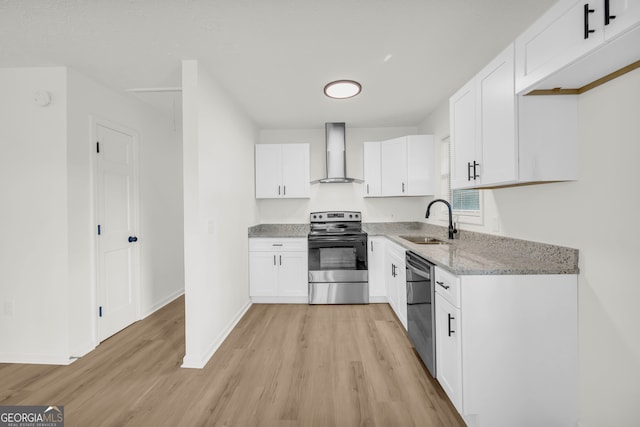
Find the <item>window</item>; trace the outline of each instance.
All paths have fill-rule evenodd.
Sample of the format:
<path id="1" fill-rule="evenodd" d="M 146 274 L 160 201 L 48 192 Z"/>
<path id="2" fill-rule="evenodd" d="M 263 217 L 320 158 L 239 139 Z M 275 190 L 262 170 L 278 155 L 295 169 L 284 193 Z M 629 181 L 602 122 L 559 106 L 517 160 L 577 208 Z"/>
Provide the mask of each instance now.
<path id="1" fill-rule="evenodd" d="M 451 190 L 452 206 L 453 211 L 458 214 L 474 214 L 480 211 L 480 196 L 478 190 Z"/>
<path id="2" fill-rule="evenodd" d="M 442 185 L 441 189 L 442 197 L 451 202 L 454 217 L 454 221 L 461 223 L 475 224 L 479 225 L 483 224 L 482 206 L 482 193 L 478 190 L 452 190 L 450 187 L 450 145 L 449 136 L 442 140 L 441 149 L 441 181 Z"/>

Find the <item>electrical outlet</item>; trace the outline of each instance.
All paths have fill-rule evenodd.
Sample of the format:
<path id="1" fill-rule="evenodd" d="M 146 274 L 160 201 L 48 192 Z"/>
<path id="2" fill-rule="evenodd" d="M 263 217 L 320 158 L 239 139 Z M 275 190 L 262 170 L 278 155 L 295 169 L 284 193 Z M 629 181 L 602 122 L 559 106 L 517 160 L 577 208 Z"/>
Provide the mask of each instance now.
<path id="1" fill-rule="evenodd" d="M 15 303 L 12 299 L 12 301 L 5 301 L 4 306 L 4 314 L 7 316 L 12 316 L 14 315 L 15 307 Z"/>

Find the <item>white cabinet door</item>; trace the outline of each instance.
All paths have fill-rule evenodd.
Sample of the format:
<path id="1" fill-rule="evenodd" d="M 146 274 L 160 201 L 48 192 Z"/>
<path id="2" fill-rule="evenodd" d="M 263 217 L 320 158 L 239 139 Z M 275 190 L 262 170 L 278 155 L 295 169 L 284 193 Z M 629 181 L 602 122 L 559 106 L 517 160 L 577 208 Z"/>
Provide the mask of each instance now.
<path id="1" fill-rule="evenodd" d="M 640 23 L 640 1 L 634 0 L 609 0 L 609 18 L 607 21 L 607 15 L 603 13 L 605 39 L 609 39 L 616 36 Z M 606 8 L 604 12 L 606 13 Z M 616 18 L 611 18 L 613 16 Z"/>
<path id="2" fill-rule="evenodd" d="M 516 125 L 516 98 L 514 90 L 514 47 L 510 45 L 478 74 L 476 78 L 479 119 L 479 133 L 482 155 L 481 165 L 476 170 L 479 183 L 483 185 L 490 185 L 517 181 L 518 177 L 518 165 Z"/>
<path id="3" fill-rule="evenodd" d="M 403 249 L 400 255 L 394 253 L 395 260 L 394 262 L 397 266 L 396 271 L 395 284 L 397 291 L 397 308 L 396 313 L 406 332 L 407 328 L 407 306 L 406 283 L 406 266 L 405 253 Z"/>
<path id="4" fill-rule="evenodd" d="M 406 195 L 407 179 L 407 150 L 406 137 L 402 137 L 381 142 L 381 174 L 382 178 L 381 191 L 383 196 L 401 196 Z"/>
<path id="5" fill-rule="evenodd" d="M 310 193 L 310 174 L 309 170 L 310 166 L 309 144 L 282 144 L 282 197 L 289 198 L 302 198 L 309 197 Z"/>
<path id="6" fill-rule="evenodd" d="M 460 323 L 460 310 L 452 305 L 440 294 L 436 293 L 435 301 L 436 343 L 436 364 L 437 378 L 449 398 L 459 412 L 463 415 L 462 400 L 462 353 Z"/>
<path id="7" fill-rule="evenodd" d="M 274 296 L 278 295 L 278 269 L 277 264 L 278 260 L 278 256 L 276 252 L 249 252 L 250 296 Z"/>
<path id="8" fill-rule="evenodd" d="M 369 237 L 368 242 L 369 246 L 368 251 L 368 266 L 369 288 L 370 299 L 384 301 L 387 295 L 385 280 L 386 277 L 385 272 L 385 238 L 381 237 Z"/>
<path id="9" fill-rule="evenodd" d="M 576 60 L 597 47 L 604 42 L 603 25 L 603 18 L 604 0 L 591 1 L 583 0 L 562 0 L 557 3 L 516 40 L 516 92 L 520 93 L 550 75 Z"/>
<path id="10" fill-rule="evenodd" d="M 282 252 L 278 254 L 278 290 L 277 295 L 282 296 L 308 296 L 308 285 L 307 252 Z"/>
<path id="11" fill-rule="evenodd" d="M 310 193 L 309 152 L 309 144 L 258 144 L 254 147 L 256 151 L 255 168 L 255 176 L 256 198 L 308 198 Z"/>
<path id="12" fill-rule="evenodd" d="M 434 140 L 432 135 L 411 135 L 407 137 L 407 183 L 406 194 L 410 196 L 415 196 L 435 194 L 434 153 Z"/>
<path id="13" fill-rule="evenodd" d="M 275 198 L 280 197 L 282 190 L 281 186 L 282 180 L 282 153 L 280 144 L 257 144 L 255 147 L 255 176 L 256 198 Z"/>
<path id="14" fill-rule="evenodd" d="M 404 328 L 407 329 L 406 285 L 405 256 L 406 252 L 404 248 L 392 242 L 386 241 L 386 251 L 387 291 L 390 304 Z"/>
<path id="15" fill-rule="evenodd" d="M 364 183 L 363 187 L 364 197 L 372 197 L 381 196 L 381 142 L 377 141 L 373 142 L 363 142 L 363 161 Z"/>
<path id="16" fill-rule="evenodd" d="M 250 295 L 255 302 L 268 303 L 301 303 L 307 301 L 308 291 L 308 275 L 307 240 L 303 238 L 285 238 L 281 239 L 269 238 L 249 238 L 249 249 Z"/>
<path id="17" fill-rule="evenodd" d="M 451 153 L 450 176 L 451 188 L 455 189 L 468 187 L 473 185 L 472 175 L 470 172 L 472 168 L 471 162 L 480 162 L 480 153 L 476 151 L 476 144 L 478 140 L 476 118 L 476 98 L 475 79 L 472 79 L 450 98 L 450 135 Z"/>

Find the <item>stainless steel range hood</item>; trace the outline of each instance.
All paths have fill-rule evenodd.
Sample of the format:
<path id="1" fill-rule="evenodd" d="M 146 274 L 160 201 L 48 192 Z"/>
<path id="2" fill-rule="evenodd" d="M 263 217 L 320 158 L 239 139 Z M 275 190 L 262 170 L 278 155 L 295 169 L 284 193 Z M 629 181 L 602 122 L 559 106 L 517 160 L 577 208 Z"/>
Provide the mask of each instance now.
<path id="1" fill-rule="evenodd" d="M 351 178 L 346 177 L 346 140 L 345 123 L 325 123 L 326 159 L 326 178 L 316 180 L 311 182 L 312 184 L 319 183 L 362 183 L 363 181 L 359 179 Z"/>

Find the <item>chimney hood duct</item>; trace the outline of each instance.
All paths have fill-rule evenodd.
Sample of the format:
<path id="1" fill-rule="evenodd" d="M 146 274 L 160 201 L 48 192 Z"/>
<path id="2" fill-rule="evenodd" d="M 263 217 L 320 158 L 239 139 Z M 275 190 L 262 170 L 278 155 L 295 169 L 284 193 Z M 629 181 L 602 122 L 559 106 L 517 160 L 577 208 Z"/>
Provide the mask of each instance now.
<path id="1" fill-rule="evenodd" d="M 346 177 L 346 140 L 345 123 L 325 123 L 326 159 L 326 178 L 316 180 L 311 182 L 312 184 L 319 183 L 362 183 L 363 181 L 359 179 L 351 178 Z"/>

